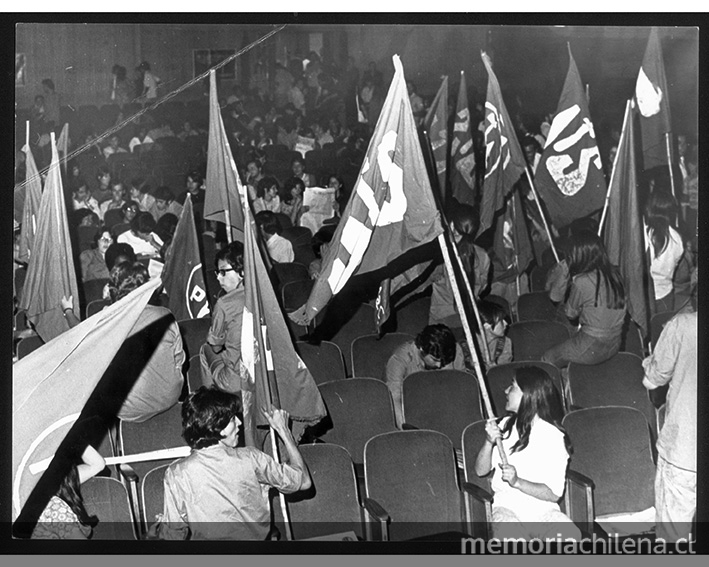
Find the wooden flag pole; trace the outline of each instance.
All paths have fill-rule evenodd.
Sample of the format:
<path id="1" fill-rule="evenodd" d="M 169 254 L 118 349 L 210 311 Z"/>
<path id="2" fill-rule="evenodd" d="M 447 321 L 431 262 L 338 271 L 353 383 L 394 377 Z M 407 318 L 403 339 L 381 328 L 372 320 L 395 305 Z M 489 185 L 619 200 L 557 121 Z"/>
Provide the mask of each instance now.
<path id="1" fill-rule="evenodd" d="M 598 236 L 600 237 L 602 233 L 602 230 L 606 216 L 607 211 L 609 204 L 610 196 L 614 178 L 616 171 L 616 167 L 620 152 L 620 147 L 617 147 L 616 155 L 615 156 L 607 191 L 603 210 L 598 229 Z M 627 125 L 627 121 L 629 114 L 628 110 L 631 104 L 631 100 L 626 101 L 626 109 L 619 142 L 625 139 L 624 138 Z"/>
<path id="2" fill-rule="evenodd" d="M 560 261 L 547 221 L 542 209 L 540 200 L 531 176 L 529 172 L 529 167 L 525 165 L 525 172 L 536 201 L 545 229 L 549 238 L 550 245 L 555 258 L 557 263 Z"/>
<path id="3" fill-rule="evenodd" d="M 476 376 L 487 414 L 489 419 L 494 418 L 491 402 L 483 376 L 482 370 L 473 339 L 469 324 L 464 309 L 461 295 L 455 280 L 452 264 L 445 240 L 444 234 L 439 234 L 438 240 L 443 256 L 445 265 L 454 295 L 455 300 L 460 314 L 474 367 Z M 502 447 L 501 440 L 497 444 L 501 460 L 503 464 L 507 465 L 507 459 Z"/>
<path id="4" fill-rule="evenodd" d="M 665 133 L 666 147 L 668 162 L 669 171 L 670 175 L 671 187 L 673 197 L 677 198 L 677 194 L 676 194 L 674 174 L 672 166 L 671 155 L 671 149 L 670 132 Z"/>
<path id="5" fill-rule="evenodd" d="M 516 274 L 516 279 L 515 277 L 517 295 L 518 299 L 521 294 L 520 278 L 519 269 L 519 262 L 517 246 L 517 235 L 515 231 L 516 225 L 516 211 L 514 195 L 514 189 L 511 194 L 512 218 L 512 225 L 511 229 L 513 233 L 514 237 L 513 242 L 514 258 L 514 262 Z"/>
<path id="6" fill-rule="evenodd" d="M 473 309 L 481 336 L 483 337 L 481 349 L 485 358 L 486 364 L 490 365 L 491 358 L 486 340 L 484 338 L 483 324 L 480 316 L 475 297 L 472 290 L 467 274 L 463 266 L 457 247 L 453 241 L 453 246 L 452 246 L 457 263 L 463 278 L 463 280 L 472 303 Z"/>

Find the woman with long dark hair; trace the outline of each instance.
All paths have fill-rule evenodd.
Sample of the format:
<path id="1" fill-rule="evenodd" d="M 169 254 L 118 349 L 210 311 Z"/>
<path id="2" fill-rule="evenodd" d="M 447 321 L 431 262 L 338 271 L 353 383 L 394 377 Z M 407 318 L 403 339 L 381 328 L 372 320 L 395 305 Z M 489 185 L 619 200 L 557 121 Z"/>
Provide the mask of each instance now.
<path id="1" fill-rule="evenodd" d="M 486 423 L 486 439 L 476 458 L 475 469 L 478 476 L 486 476 L 492 472 L 491 487 L 494 493 L 493 510 L 493 529 L 495 537 L 538 538 L 580 538 L 580 532 L 567 515 L 561 512 L 558 502 L 564 493 L 568 460 L 572 452 L 571 443 L 561 423 L 564 413 L 560 394 L 548 374 L 541 368 L 530 366 L 517 368 L 512 382 L 506 391 L 507 400 L 506 413 L 499 422 L 493 418 Z M 499 438 L 508 463 L 502 465 L 498 450 L 493 447 Z"/>
<path id="2" fill-rule="evenodd" d="M 578 319 L 579 329 L 571 338 L 547 350 L 542 356 L 542 360 L 553 364 L 560 368 L 565 368 L 570 361 L 585 364 L 598 364 L 609 359 L 619 351 L 626 310 L 624 285 L 618 269 L 610 263 L 601 239 L 593 232 L 583 231 L 573 237 L 572 247 L 568 257 L 570 284 L 566 293 L 565 314 L 569 320 L 574 321 Z"/>
<path id="3" fill-rule="evenodd" d="M 93 528 L 98 524 L 98 518 L 87 513 L 79 486 L 105 469 L 105 459 L 89 444 L 81 456 L 81 464 L 72 464 L 67 474 L 62 481 L 56 493 L 47 504 L 40 517 L 32 533 L 32 539 L 87 539 L 91 537 Z"/>
<path id="4" fill-rule="evenodd" d="M 650 252 L 650 271 L 653 280 L 656 312 L 674 311 L 674 298 L 673 277 L 684 252 L 684 246 L 677 228 L 677 219 L 678 207 L 675 198 L 665 191 L 655 190 L 649 195 L 644 214 L 644 218 L 646 230 L 646 242 Z"/>

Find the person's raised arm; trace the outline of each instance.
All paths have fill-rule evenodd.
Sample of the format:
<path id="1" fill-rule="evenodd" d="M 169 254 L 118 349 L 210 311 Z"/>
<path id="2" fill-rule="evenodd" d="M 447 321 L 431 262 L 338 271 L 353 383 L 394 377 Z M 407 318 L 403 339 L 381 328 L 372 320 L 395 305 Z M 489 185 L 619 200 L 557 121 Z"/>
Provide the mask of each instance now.
<path id="1" fill-rule="evenodd" d="M 60 301 L 64 316 L 70 328 L 74 327 L 80 323 L 80 319 L 76 316 L 73 310 L 73 296 L 69 294 L 69 297 L 63 296 Z"/>
<path id="2" fill-rule="evenodd" d="M 304 461 L 299 451 L 296 443 L 288 426 L 289 414 L 284 410 L 271 407 L 269 411 L 264 411 L 264 414 L 272 428 L 277 432 L 284 444 L 287 453 L 290 466 L 300 472 L 302 480 L 300 485 L 299 490 L 306 490 L 311 487 L 312 483 L 310 476 Z"/>

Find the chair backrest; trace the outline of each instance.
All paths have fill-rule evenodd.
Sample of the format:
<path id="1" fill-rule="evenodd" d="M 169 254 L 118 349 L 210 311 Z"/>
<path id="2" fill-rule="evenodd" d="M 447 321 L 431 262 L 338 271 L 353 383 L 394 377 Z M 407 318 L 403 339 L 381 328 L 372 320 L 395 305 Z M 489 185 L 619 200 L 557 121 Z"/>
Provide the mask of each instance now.
<path id="1" fill-rule="evenodd" d="M 647 389 L 642 385 L 644 374 L 642 359 L 632 353 L 620 352 L 608 360 L 596 365 L 584 365 L 571 362 L 568 368 L 569 389 L 571 398 L 569 406 L 573 405 L 579 408 L 600 407 L 614 405 L 631 407 L 641 412 L 652 427 L 653 436 L 656 440 L 656 419 L 654 407 L 650 400 Z"/>
<path id="2" fill-rule="evenodd" d="M 452 442 L 442 433 L 426 430 L 398 431 L 378 435 L 369 440 L 365 447 L 364 463 L 366 496 L 375 500 L 387 511 L 391 518 L 389 531 L 390 539 L 395 540 L 407 539 L 447 531 L 462 531 L 462 500 L 458 485 L 455 459 Z"/>
<path id="3" fill-rule="evenodd" d="M 371 305 L 367 303 L 362 303 L 357 308 L 350 318 L 337 330 L 330 340 L 339 346 L 343 353 L 345 352 L 350 353 L 352 342 L 358 337 L 363 335 L 375 333 L 375 308 Z M 345 358 L 346 371 L 348 376 L 352 376 L 351 360 L 350 356 Z"/>
<path id="4" fill-rule="evenodd" d="M 282 237 L 290 241 L 294 248 L 303 245 L 310 245 L 313 234 L 309 228 L 298 226 L 292 226 L 283 230 L 281 234 Z"/>
<path id="5" fill-rule="evenodd" d="M 127 491 L 124 485 L 115 478 L 97 476 L 90 479 L 81 485 L 81 491 L 87 513 L 98 517 L 99 523 L 94 529 L 92 539 L 97 540 L 126 540 L 137 539 L 136 535 L 135 520 L 132 514 Z"/>
<path id="6" fill-rule="evenodd" d="M 594 502 L 596 517 L 612 514 L 630 513 L 645 510 L 654 505 L 654 483 L 655 469 L 652 459 L 651 442 L 646 419 L 640 411 L 627 407 L 609 406 L 572 411 L 565 416 L 562 423 L 570 438 L 573 447 L 570 468 L 592 479 L 595 483 Z"/>
<path id="7" fill-rule="evenodd" d="M 311 344 L 304 341 L 296 341 L 295 347 L 298 354 L 310 371 L 316 383 L 319 384 L 335 380 L 343 380 L 346 378 L 343 354 L 337 345 L 328 341 L 322 341 L 317 344 Z"/>
<path id="8" fill-rule="evenodd" d="M 197 319 L 186 319 L 178 321 L 183 343 L 183 347 L 188 358 L 198 354 L 201 347 L 206 341 L 208 332 L 211 326 L 211 317 L 206 317 Z"/>
<path id="9" fill-rule="evenodd" d="M 388 333 L 380 337 L 374 334 L 358 337 L 352 342 L 351 351 L 351 364 L 353 376 L 358 377 L 371 377 L 386 381 L 386 364 L 393 353 L 400 345 L 414 340 L 414 336 L 407 333 Z"/>
<path id="10" fill-rule="evenodd" d="M 495 414 L 498 418 L 505 413 L 506 399 L 505 389 L 511 384 L 516 369 L 525 366 L 534 366 L 543 369 L 552 379 L 561 397 L 562 402 L 566 407 L 566 402 L 564 398 L 564 389 L 560 371 L 557 367 L 549 363 L 538 361 L 521 361 L 502 364 L 489 368 L 486 374 L 488 389 Z"/>
<path id="11" fill-rule="evenodd" d="M 33 335 L 22 339 L 18 342 L 16 349 L 18 359 L 21 359 L 45 344 L 43 340 L 37 335 Z"/>
<path id="12" fill-rule="evenodd" d="M 464 478 L 466 482 L 473 484 L 482 488 L 491 493 L 491 475 L 484 477 L 478 476 L 475 470 L 475 464 L 478 453 L 486 439 L 485 427 L 486 421 L 481 420 L 468 425 L 463 432 L 461 442 L 463 461 Z"/>
<path id="13" fill-rule="evenodd" d="M 278 284 L 281 289 L 288 283 L 295 281 L 305 281 L 310 280 L 310 278 L 307 267 L 297 262 L 289 262 L 279 263 L 273 262 L 273 269 L 278 280 Z"/>
<path id="14" fill-rule="evenodd" d="M 152 468 L 147 472 L 141 480 L 140 487 L 141 509 L 143 524 L 148 527 L 153 523 L 157 521 L 156 516 L 163 512 L 164 504 L 164 476 L 169 463 L 165 463 Z"/>
<path id="15" fill-rule="evenodd" d="M 84 295 L 84 300 L 87 305 L 93 301 L 103 299 L 103 290 L 108 282 L 108 278 L 102 278 L 100 279 L 94 279 L 83 282 L 82 284 Z"/>
<path id="16" fill-rule="evenodd" d="M 287 215 L 283 213 L 276 213 L 276 217 L 278 220 L 282 229 L 286 229 L 292 227 L 292 223 L 291 218 Z"/>
<path id="17" fill-rule="evenodd" d="M 286 283 L 281 290 L 284 310 L 287 312 L 291 312 L 303 306 L 307 301 L 314 285 L 314 280 L 300 280 Z"/>
<path id="18" fill-rule="evenodd" d="M 653 315 L 650 324 L 650 336 L 651 348 L 654 350 L 656 344 L 665 325 L 676 315 L 676 311 L 670 311 L 668 312 L 660 312 Z"/>
<path id="19" fill-rule="evenodd" d="M 549 298 L 548 293 L 543 291 L 521 294 L 518 299 L 517 308 L 517 317 L 518 321 L 540 320 L 551 321 L 557 320 L 558 315 L 555 307 Z"/>
<path id="20" fill-rule="evenodd" d="M 189 365 L 187 373 L 187 379 L 189 392 L 193 393 L 203 385 L 201 370 L 201 362 L 199 353 L 189 357 Z"/>
<path id="21" fill-rule="evenodd" d="M 182 422 L 181 413 L 182 405 L 178 403 L 168 410 L 142 423 L 121 421 L 119 425 L 119 437 L 120 451 L 123 455 L 127 455 L 170 448 L 181 447 L 187 445 L 182 436 Z M 153 461 L 137 462 L 130 465 L 141 479 L 148 470 L 160 464 L 171 461 L 171 459 Z"/>
<path id="22" fill-rule="evenodd" d="M 89 302 L 86 308 L 86 316 L 87 318 L 92 316 L 111 304 L 111 301 L 108 299 L 97 299 Z"/>
<path id="23" fill-rule="evenodd" d="M 428 429 L 440 432 L 448 436 L 456 448 L 460 448 L 461 436 L 463 431 L 469 424 L 484 418 L 481 408 L 479 390 L 475 376 L 466 372 L 455 370 L 433 370 L 413 373 L 405 378 L 403 384 L 403 419 L 405 423 L 420 429 Z"/>
<path id="24" fill-rule="evenodd" d="M 549 321 L 522 321 L 511 324 L 508 330 L 508 336 L 512 342 L 513 354 L 515 361 L 526 360 L 540 360 L 546 350 L 567 340 L 570 336 L 567 327 L 560 323 Z"/>
<path id="25" fill-rule="evenodd" d="M 327 426 L 331 423 L 332 427 L 319 437 L 324 441 L 342 446 L 347 449 L 355 463 L 362 463 L 365 443 L 373 436 L 396 429 L 392 399 L 386 384 L 371 378 L 351 378 L 353 379 L 331 381 L 318 386 L 328 411 Z"/>
<path id="26" fill-rule="evenodd" d="M 104 224 L 105 228 L 110 229 L 115 225 L 123 221 L 123 215 L 121 209 L 108 209 L 104 215 Z"/>
<path id="27" fill-rule="evenodd" d="M 396 322 L 396 330 L 400 333 L 407 333 L 415 336 L 419 333 L 428 320 L 430 310 L 431 296 L 425 295 L 412 300 L 404 302 L 395 308 Z"/>
<path id="28" fill-rule="evenodd" d="M 530 274 L 530 287 L 532 292 L 538 292 L 545 291 L 545 287 L 547 275 L 549 270 L 552 266 L 546 265 L 536 265 L 532 270 Z"/>
<path id="29" fill-rule="evenodd" d="M 324 443 L 320 444 L 301 445 L 299 449 L 311 475 L 312 487 L 308 490 L 286 496 L 294 538 L 301 539 L 351 531 L 355 532 L 359 538 L 363 538 L 362 512 L 359 503 L 357 484 L 352 458 L 346 449 L 337 445 Z"/>

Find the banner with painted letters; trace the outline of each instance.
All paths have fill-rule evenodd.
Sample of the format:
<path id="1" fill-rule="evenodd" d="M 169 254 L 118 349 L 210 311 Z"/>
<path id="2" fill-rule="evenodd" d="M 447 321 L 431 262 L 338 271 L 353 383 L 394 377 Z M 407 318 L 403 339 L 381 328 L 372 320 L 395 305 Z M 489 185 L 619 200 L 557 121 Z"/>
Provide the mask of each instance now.
<path id="1" fill-rule="evenodd" d="M 475 168 L 475 158 L 470 115 L 468 103 L 465 75 L 461 70 L 460 83 L 450 151 L 451 175 L 451 186 L 452 194 L 458 202 L 475 206 L 476 199 Z"/>
<path id="2" fill-rule="evenodd" d="M 162 277 L 169 299 L 169 307 L 177 320 L 208 317 L 210 313 L 208 298 L 202 264 L 200 258 L 196 231 L 190 194 L 188 192 L 172 241 L 165 255 L 165 263 L 162 273 Z"/>
<path id="3" fill-rule="evenodd" d="M 393 58 L 395 73 L 355 186 L 333 238 L 331 247 L 323 261 L 323 269 L 315 284 L 304 310 L 291 315 L 294 320 L 311 321 L 333 296 L 339 292 L 353 274 L 373 271 L 387 265 L 398 256 L 437 237 L 442 231 L 439 213 L 436 208 L 421 149 L 406 88 L 404 73 L 400 58 L 396 54 Z"/>
<path id="4" fill-rule="evenodd" d="M 567 225 L 574 220 L 588 215 L 602 208 L 605 200 L 606 186 L 600 155 L 584 89 L 576 64 L 569 48 L 569 67 L 557 110 L 549 131 L 541 159 L 536 171 L 535 185 L 545 205 L 554 225 L 559 228 Z"/>
<path id="5" fill-rule="evenodd" d="M 504 204 L 507 197 L 525 169 L 526 163 L 511 121 L 502 97 L 501 90 L 488 55 L 483 52 L 481 56 L 488 74 L 488 83 L 485 113 L 484 131 L 486 151 L 486 167 L 482 193 L 479 234 L 483 233 L 491 226 L 494 215 Z"/>

